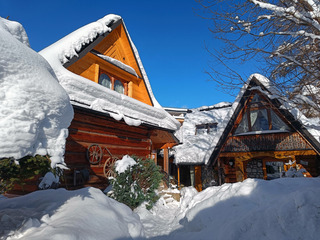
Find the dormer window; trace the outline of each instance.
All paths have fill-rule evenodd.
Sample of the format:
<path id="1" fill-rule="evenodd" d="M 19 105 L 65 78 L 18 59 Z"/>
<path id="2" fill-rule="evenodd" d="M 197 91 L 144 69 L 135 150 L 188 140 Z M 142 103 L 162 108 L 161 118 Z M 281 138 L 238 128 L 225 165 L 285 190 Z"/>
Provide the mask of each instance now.
<path id="1" fill-rule="evenodd" d="M 114 84 L 114 90 L 119 93 L 124 94 L 124 85 L 120 80 L 116 80 Z"/>
<path id="2" fill-rule="evenodd" d="M 204 134 L 212 134 L 216 132 L 217 130 L 217 123 L 209 123 L 205 124 L 202 124 L 196 125 L 196 131 L 195 135 Z"/>
<path id="3" fill-rule="evenodd" d="M 105 87 L 109 88 L 110 90 L 112 85 L 110 77 L 107 74 L 103 73 L 101 74 L 100 74 L 98 83 Z"/>
<path id="4" fill-rule="evenodd" d="M 100 71 L 100 73 L 98 81 L 99 84 L 105 87 L 113 90 L 119 93 L 128 95 L 127 94 L 127 86 L 128 86 L 127 82 L 120 80 L 112 75 L 105 72 Z"/>
<path id="5" fill-rule="evenodd" d="M 265 131 L 286 131 L 286 132 L 290 131 L 290 127 L 286 125 L 282 119 L 271 109 L 271 105 L 259 95 L 255 94 L 252 99 L 243 115 L 242 119 L 237 128 L 235 132 L 235 135 L 247 133 L 255 133 Z"/>

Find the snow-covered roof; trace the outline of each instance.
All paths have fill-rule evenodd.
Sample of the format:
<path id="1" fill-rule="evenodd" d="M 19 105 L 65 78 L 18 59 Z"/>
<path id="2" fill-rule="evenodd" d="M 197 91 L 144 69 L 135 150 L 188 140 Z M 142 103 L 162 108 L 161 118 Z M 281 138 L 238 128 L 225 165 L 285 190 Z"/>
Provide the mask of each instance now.
<path id="1" fill-rule="evenodd" d="M 90 51 L 94 46 L 92 43 L 101 37 L 104 37 L 113 30 L 113 26 L 121 22 L 126 30 L 125 26 L 120 16 L 110 14 L 95 22 L 89 24 L 73 32 L 41 51 L 40 53 L 51 64 L 60 83 L 68 93 L 72 103 L 83 107 L 110 114 L 114 119 L 119 120 L 123 119 L 129 125 L 139 125 L 143 123 L 172 130 L 179 129 L 179 123 L 165 111 L 156 100 L 152 92 L 151 86 L 143 66 L 137 50 L 134 45 L 127 31 L 127 34 L 149 94 L 154 106 L 153 107 L 129 97 L 106 88 L 94 82 L 68 71 L 64 66 L 70 59 L 77 58 L 82 50 Z M 126 68 L 127 71 L 131 71 L 128 67 L 121 64 L 121 67 Z"/>
<path id="2" fill-rule="evenodd" d="M 267 96 L 269 99 L 278 101 L 280 105 L 280 111 L 295 120 L 295 124 L 299 129 L 299 130 L 309 141 L 313 146 L 318 153 L 320 149 L 319 139 L 320 140 L 320 119 L 309 119 L 304 116 L 295 106 L 290 100 L 286 99 L 272 83 L 269 79 L 259 74 L 252 74 L 244 85 L 241 89 L 225 118 L 221 124 L 219 129 L 209 148 L 207 148 L 206 153 L 203 160 L 206 164 L 215 160 L 219 151 L 223 139 L 222 138 L 227 135 L 227 131 L 229 131 L 234 122 L 236 117 L 235 115 L 239 112 L 244 100 L 243 97 L 247 90 L 258 90 Z M 255 86 L 252 86 L 252 82 L 256 83 Z"/>
<path id="3" fill-rule="evenodd" d="M 66 92 L 60 85 L 52 69 L 45 59 L 29 47 L 28 37 L 21 24 L 0 18 L 0 97 L 1 101 L 0 108 L 0 158 L 6 158 L 11 157 L 18 159 L 28 155 L 34 155 L 38 154 L 43 155 L 50 154 L 53 168 L 58 163 L 62 163 L 65 149 L 65 141 L 68 134 L 68 127 L 73 117 L 73 110 L 68 96 Z"/>
<path id="4" fill-rule="evenodd" d="M 175 153 L 175 164 L 204 164 L 204 157 L 206 150 L 210 147 L 211 143 L 216 137 L 217 132 L 221 128 L 221 124 L 226 115 L 229 111 L 232 103 L 223 102 L 215 105 L 202 107 L 194 109 L 190 112 L 186 114 L 182 127 L 178 130 L 176 134 L 182 144 L 174 147 Z M 196 134 L 196 126 L 203 124 L 217 124 L 216 127 L 212 133 L 200 133 Z"/>

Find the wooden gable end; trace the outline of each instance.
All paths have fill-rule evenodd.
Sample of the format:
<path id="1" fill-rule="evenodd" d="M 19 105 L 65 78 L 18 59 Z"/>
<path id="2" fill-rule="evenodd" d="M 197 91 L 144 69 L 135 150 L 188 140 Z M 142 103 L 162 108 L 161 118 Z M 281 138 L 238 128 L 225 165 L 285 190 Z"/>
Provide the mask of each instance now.
<path id="1" fill-rule="evenodd" d="M 312 150 L 312 147 L 299 131 L 297 131 L 285 117 L 270 100 L 264 95 L 257 91 L 252 91 L 240 112 L 236 118 L 233 126 L 222 148 L 221 152 L 245 152 L 268 151 L 291 151 Z M 252 115 L 249 114 L 254 111 L 256 113 L 261 110 L 265 111 L 265 124 L 267 129 L 259 131 L 254 131 L 251 127 L 253 123 Z M 285 130 L 282 131 L 278 129 L 274 130 L 273 122 L 273 118 L 277 118 L 278 123 L 281 122 Z M 237 134 L 238 129 L 244 121 L 249 125 L 247 131 L 241 134 Z M 254 96 L 260 96 L 264 104 L 260 103 L 252 103 Z"/>
<path id="2" fill-rule="evenodd" d="M 99 43 L 93 48 L 94 52 L 113 58 L 134 69 L 134 70 L 138 76 L 132 74 L 95 54 L 91 51 L 68 67 L 68 70 L 97 83 L 101 72 L 106 72 L 116 79 L 122 80 L 126 86 L 126 95 L 149 105 L 153 107 L 153 104 L 148 91 L 141 72 L 135 55 L 123 24 L 120 24 Z"/>

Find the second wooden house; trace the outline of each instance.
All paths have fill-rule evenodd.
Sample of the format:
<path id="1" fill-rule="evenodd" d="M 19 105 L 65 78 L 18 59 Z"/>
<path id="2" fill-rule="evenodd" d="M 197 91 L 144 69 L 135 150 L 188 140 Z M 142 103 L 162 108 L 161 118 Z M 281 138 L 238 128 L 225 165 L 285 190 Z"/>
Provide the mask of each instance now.
<path id="1" fill-rule="evenodd" d="M 182 144 L 174 148 L 177 152 L 175 161 L 180 167 L 187 166 L 195 177 L 192 183 L 198 190 L 202 187 L 218 184 L 239 182 L 247 178 L 272 179 L 282 177 L 291 166 L 307 177 L 316 177 L 320 175 L 320 145 L 319 141 L 320 137 L 319 119 L 307 119 L 295 106 L 285 99 L 281 95 L 268 79 L 258 74 L 253 74 L 244 85 L 234 103 L 225 108 L 225 112 L 215 113 L 219 118 L 213 115 L 214 110 L 208 111 L 205 117 L 195 113 L 186 115 L 184 124 L 179 131 L 183 133 Z M 184 130 L 187 126 L 189 118 L 196 118 L 193 122 L 193 132 L 189 133 Z M 205 132 L 204 137 L 196 136 L 198 132 Z M 202 122 L 209 116 L 211 120 L 206 123 Z M 211 136 L 209 138 L 211 128 L 215 128 Z"/>

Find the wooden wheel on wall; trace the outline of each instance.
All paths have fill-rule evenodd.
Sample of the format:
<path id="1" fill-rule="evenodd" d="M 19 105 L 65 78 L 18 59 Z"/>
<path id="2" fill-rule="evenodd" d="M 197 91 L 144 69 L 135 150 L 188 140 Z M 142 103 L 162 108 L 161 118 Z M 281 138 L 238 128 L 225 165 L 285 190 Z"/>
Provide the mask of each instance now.
<path id="1" fill-rule="evenodd" d="M 87 148 L 86 155 L 87 159 L 90 163 L 94 165 L 99 164 L 102 158 L 103 154 L 101 147 L 97 144 L 92 144 Z"/>
<path id="2" fill-rule="evenodd" d="M 113 169 L 114 167 L 115 162 L 118 160 L 117 158 L 109 157 L 104 164 L 103 173 L 104 171 L 104 176 L 107 178 L 115 177 L 116 175 L 116 174 Z"/>

